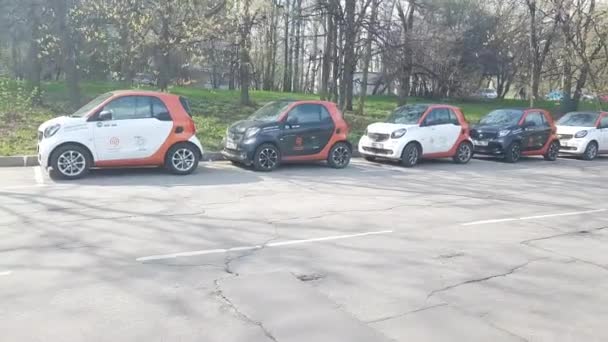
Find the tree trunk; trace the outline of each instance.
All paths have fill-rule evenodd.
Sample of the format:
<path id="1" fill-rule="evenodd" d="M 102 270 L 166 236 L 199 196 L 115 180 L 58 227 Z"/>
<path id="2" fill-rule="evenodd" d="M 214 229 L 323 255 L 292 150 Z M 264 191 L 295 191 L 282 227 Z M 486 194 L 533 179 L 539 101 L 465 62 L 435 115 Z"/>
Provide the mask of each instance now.
<path id="1" fill-rule="evenodd" d="M 161 16 L 161 34 L 160 51 L 159 80 L 158 84 L 161 91 L 167 91 L 169 83 L 170 63 L 170 37 L 168 17 L 163 14 Z"/>
<path id="2" fill-rule="evenodd" d="M 290 0 L 286 0 L 283 10 L 284 10 L 284 19 L 285 23 L 284 30 L 284 63 L 283 92 L 291 92 L 291 77 L 290 54 L 290 38 L 289 33 L 290 5 Z"/>
<path id="3" fill-rule="evenodd" d="M 400 69 L 399 76 L 400 85 L 398 93 L 398 103 L 400 106 L 406 104 L 410 91 L 411 76 L 413 68 L 413 60 L 411 44 L 411 32 L 413 28 L 414 20 L 415 0 L 408 0 L 408 11 L 404 13 L 401 3 L 397 3 L 397 7 L 398 15 L 400 19 L 402 28 L 402 56 L 403 60 Z"/>
<path id="4" fill-rule="evenodd" d="M 31 28 L 31 35 L 28 56 L 27 71 L 26 73 L 28 88 L 32 95 L 32 104 L 37 105 L 41 103 L 41 77 L 42 65 L 39 57 L 40 51 L 40 47 L 37 41 L 40 36 L 40 19 L 39 14 L 37 11 L 37 7 L 32 5 L 29 10 L 28 15 Z"/>
<path id="5" fill-rule="evenodd" d="M 353 87 L 353 78 L 356 66 L 355 53 L 355 41 L 357 33 L 355 25 L 355 18 L 356 0 L 345 0 L 345 39 L 343 57 L 344 68 L 342 77 L 340 99 L 340 104 L 342 109 L 352 111 Z"/>
<path id="6" fill-rule="evenodd" d="M 81 103 L 79 84 L 79 76 L 77 64 L 77 53 L 76 46 L 72 31 L 68 24 L 69 16 L 68 10 L 72 7 L 67 3 L 71 0 L 54 0 L 54 9 L 56 16 L 58 33 L 61 39 L 61 44 L 62 56 L 67 85 L 68 95 L 70 102 L 73 107 L 78 107 Z"/>
<path id="7" fill-rule="evenodd" d="M 240 77 L 241 85 L 240 104 L 245 106 L 250 105 L 249 89 L 250 85 L 250 57 L 249 52 L 251 44 L 250 37 L 251 22 L 250 5 L 251 0 L 244 0 L 244 5 L 243 9 L 244 13 L 240 29 L 240 64 Z"/>
<path id="8" fill-rule="evenodd" d="M 371 14 L 368 28 L 367 32 L 367 36 L 365 44 L 365 55 L 364 55 L 361 85 L 359 102 L 357 112 L 359 114 L 363 114 L 364 110 L 368 87 L 368 76 L 372 54 L 373 31 L 376 25 L 376 19 L 378 11 L 379 1 L 377 0 L 373 0 L 372 3 Z"/>
<path id="9" fill-rule="evenodd" d="M 327 9 L 325 27 L 325 39 L 322 64 L 322 71 L 320 89 L 319 91 L 321 100 L 329 100 L 330 97 L 329 92 L 329 85 L 331 70 L 332 60 L 332 53 L 334 48 L 335 40 L 334 32 L 333 7 L 331 2 Z"/>
<path id="10" fill-rule="evenodd" d="M 293 20 L 295 30 L 294 31 L 295 40 L 294 45 L 293 62 L 292 60 L 293 67 L 293 71 L 292 90 L 295 92 L 299 92 L 300 76 L 300 58 L 301 48 L 300 44 L 301 38 L 301 25 L 302 21 L 301 16 L 302 15 L 301 6 L 302 0 L 296 0 L 295 6 L 295 14 Z"/>

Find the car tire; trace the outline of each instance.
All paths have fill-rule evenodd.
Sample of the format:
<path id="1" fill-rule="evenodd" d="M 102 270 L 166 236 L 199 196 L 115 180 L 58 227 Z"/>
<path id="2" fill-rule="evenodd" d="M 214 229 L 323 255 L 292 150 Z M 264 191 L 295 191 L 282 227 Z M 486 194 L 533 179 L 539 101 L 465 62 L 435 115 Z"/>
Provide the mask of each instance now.
<path id="1" fill-rule="evenodd" d="M 199 153 L 194 145 L 187 143 L 179 143 L 172 146 L 168 151 L 165 158 L 165 168 L 170 172 L 177 175 L 187 175 L 192 173 L 198 167 L 199 159 Z"/>
<path id="2" fill-rule="evenodd" d="M 405 167 L 411 167 L 415 166 L 419 162 L 421 155 L 421 150 L 418 144 L 411 142 L 404 147 L 401 158 L 401 165 Z"/>
<path id="3" fill-rule="evenodd" d="M 598 153 L 598 144 L 594 141 L 590 141 L 592 142 L 589 142 L 582 157 L 583 160 L 590 161 L 596 158 Z"/>
<path id="4" fill-rule="evenodd" d="M 364 158 L 365 160 L 370 162 L 374 162 L 376 161 L 376 157 L 370 156 L 365 156 Z"/>
<path id="5" fill-rule="evenodd" d="M 327 160 L 329 166 L 336 169 L 340 169 L 344 168 L 349 165 L 352 154 L 351 147 L 346 143 L 342 142 L 338 142 L 330 149 L 329 154 Z"/>
<path id="6" fill-rule="evenodd" d="M 521 144 L 518 142 L 512 142 L 507 148 L 505 152 L 505 161 L 509 163 L 514 163 L 518 161 L 521 157 Z"/>
<path id="7" fill-rule="evenodd" d="M 50 165 L 52 169 L 50 173 L 51 177 L 59 179 L 67 179 L 69 180 L 81 178 L 87 175 L 93 163 L 92 157 L 87 149 L 81 146 L 74 144 L 67 144 L 57 148 L 52 154 L 50 160 Z"/>
<path id="8" fill-rule="evenodd" d="M 557 158 L 559 154 L 560 144 L 556 141 L 552 141 L 547 151 L 543 156 L 545 160 L 551 161 L 555 161 Z"/>
<path id="9" fill-rule="evenodd" d="M 275 170 L 279 166 L 281 158 L 280 152 L 276 146 L 272 144 L 263 144 L 257 148 L 254 155 L 253 166 L 256 171 L 269 172 Z"/>
<path id="10" fill-rule="evenodd" d="M 468 163 L 471 159 L 473 155 L 473 146 L 470 142 L 466 141 L 463 141 L 458 147 L 456 151 L 456 153 L 453 157 L 453 161 L 458 164 L 464 164 Z"/>

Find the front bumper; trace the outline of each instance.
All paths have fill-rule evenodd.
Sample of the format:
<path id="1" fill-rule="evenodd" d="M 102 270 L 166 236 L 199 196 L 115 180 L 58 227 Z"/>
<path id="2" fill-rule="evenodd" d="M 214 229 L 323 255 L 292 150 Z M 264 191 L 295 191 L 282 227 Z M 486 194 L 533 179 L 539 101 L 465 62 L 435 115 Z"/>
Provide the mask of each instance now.
<path id="1" fill-rule="evenodd" d="M 256 148 L 258 144 L 256 143 L 255 139 L 251 139 L 244 142 L 232 142 L 229 144 L 224 138 L 223 145 L 224 147 L 221 153 L 226 159 L 243 163 L 250 164 L 253 160 Z"/>
<path id="2" fill-rule="evenodd" d="M 505 140 L 501 139 L 492 139 L 490 140 L 477 141 L 473 140 L 474 148 L 474 153 L 477 154 L 485 155 L 500 156 L 504 155 L 505 150 L 508 144 Z"/>
<path id="3" fill-rule="evenodd" d="M 588 141 L 585 139 L 581 139 L 573 138 L 566 140 L 560 140 L 560 153 L 567 154 L 573 154 L 577 155 L 584 154 L 588 144 Z"/>
<path id="4" fill-rule="evenodd" d="M 404 144 L 398 140 L 394 139 L 389 139 L 384 141 L 378 142 L 374 141 L 367 136 L 362 136 L 360 140 L 358 145 L 358 149 L 359 153 L 365 156 L 372 156 L 382 158 L 399 160 L 401 157 L 403 146 Z"/>
<path id="5" fill-rule="evenodd" d="M 60 143 L 53 137 L 49 138 L 45 138 L 38 141 L 37 150 L 37 156 L 38 162 L 41 167 L 46 169 L 46 168 L 50 167 L 49 162 L 50 156 L 52 152 Z"/>

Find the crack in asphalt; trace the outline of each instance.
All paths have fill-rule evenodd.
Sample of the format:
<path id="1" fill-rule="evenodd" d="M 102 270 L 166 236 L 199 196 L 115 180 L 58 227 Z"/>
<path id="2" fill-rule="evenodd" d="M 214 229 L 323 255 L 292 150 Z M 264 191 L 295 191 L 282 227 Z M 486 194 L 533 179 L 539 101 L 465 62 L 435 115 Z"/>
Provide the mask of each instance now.
<path id="1" fill-rule="evenodd" d="M 442 303 L 438 304 L 424 307 L 410 311 L 380 318 L 364 322 L 367 324 L 372 324 L 381 322 L 398 318 L 412 314 L 444 306 L 449 305 L 448 303 Z"/>
<path id="2" fill-rule="evenodd" d="M 528 261 L 520 265 L 514 267 L 503 273 L 497 274 L 475 279 L 473 279 L 450 285 L 439 289 L 434 290 L 428 293 L 426 298 L 427 300 L 432 297 L 438 293 L 444 292 L 461 286 L 476 283 L 484 282 L 495 278 L 506 277 L 527 266 L 531 263 L 541 260 L 548 259 L 545 257 L 539 258 Z"/>
<path id="3" fill-rule="evenodd" d="M 238 318 L 242 321 L 259 327 L 267 338 L 275 342 L 279 342 L 263 324 L 262 322 L 256 321 L 251 318 L 239 310 L 237 306 L 229 299 L 226 296 L 220 288 L 219 279 L 214 281 L 216 292 L 215 290 L 216 295 L 232 309 Z"/>
<path id="4" fill-rule="evenodd" d="M 544 237 L 525 240 L 520 242 L 521 244 L 528 245 L 533 242 L 551 239 L 561 237 L 572 235 L 575 235 L 591 233 L 599 231 L 606 229 L 608 229 L 608 226 L 604 226 L 602 227 L 594 228 L 569 232 L 562 233 L 548 236 Z"/>

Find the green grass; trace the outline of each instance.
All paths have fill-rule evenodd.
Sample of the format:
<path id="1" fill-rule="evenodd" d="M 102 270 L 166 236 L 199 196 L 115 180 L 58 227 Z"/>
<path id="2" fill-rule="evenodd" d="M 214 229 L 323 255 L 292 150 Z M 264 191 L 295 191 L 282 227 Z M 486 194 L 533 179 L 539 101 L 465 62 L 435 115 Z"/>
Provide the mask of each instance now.
<path id="1" fill-rule="evenodd" d="M 14 81 L 0 80 L 0 155 L 34 154 L 36 147 L 36 128 L 43 122 L 51 117 L 68 114 L 75 110 L 68 105 L 66 86 L 60 82 L 48 82 L 43 85 L 43 105 L 39 107 L 26 106 L 27 96 L 23 96 L 23 86 Z M 239 106 L 240 91 L 220 90 L 208 90 L 190 87 L 171 87 L 170 92 L 188 97 L 192 105 L 199 138 L 206 149 L 212 151 L 221 149 L 221 141 L 229 124 L 238 120 L 246 118 L 258 108 L 269 101 L 284 99 L 318 99 L 317 95 L 259 91 L 251 91 L 252 106 Z M 368 124 L 383 120 L 396 106 L 396 98 L 392 96 L 369 96 L 363 114 L 359 115 L 352 112 L 345 113 L 345 117 L 352 129 L 348 139 L 356 143 Z M 455 100 L 441 101 L 416 98 L 411 98 L 408 103 L 445 103 L 455 105 L 462 109 L 468 121 L 474 123 L 491 110 L 503 107 L 527 107 L 527 102 L 518 100 L 476 101 Z M 118 89 L 132 88 L 123 84 L 111 82 L 82 82 L 81 87 L 83 104 L 102 93 Z M 560 105 L 552 102 L 542 102 L 537 105 L 554 113 Z M 19 96 L 19 104 L 15 106 L 10 105 Z"/>

